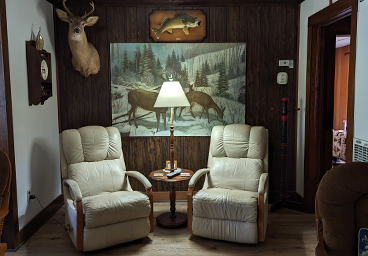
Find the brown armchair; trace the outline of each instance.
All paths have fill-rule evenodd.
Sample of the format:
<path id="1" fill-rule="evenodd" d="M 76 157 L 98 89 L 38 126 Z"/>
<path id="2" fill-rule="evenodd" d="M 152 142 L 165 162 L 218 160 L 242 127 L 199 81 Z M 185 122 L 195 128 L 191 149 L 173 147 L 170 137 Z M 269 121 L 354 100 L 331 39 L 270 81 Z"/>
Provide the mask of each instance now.
<path id="1" fill-rule="evenodd" d="M 336 256 L 344 256 L 357 255 L 358 251 L 358 233 L 361 228 L 368 228 L 368 163 L 360 163 L 356 162 L 341 165 L 334 167 L 324 175 L 319 185 L 316 195 L 316 213 L 317 235 L 318 244 L 315 251 L 317 256 L 331 255 Z"/>
<path id="2" fill-rule="evenodd" d="M 1 238 L 4 221 L 5 216 L 8 214 L 8 210 L 10 195 L 11 173 L 11 164 L 9 159 L 6 153 L 1 149 L 0 150 L 0 256 L 4 256 L 5 255 L 5 251 L 7 248 L 7 244 L 5 243 L 1 243 Z"/>

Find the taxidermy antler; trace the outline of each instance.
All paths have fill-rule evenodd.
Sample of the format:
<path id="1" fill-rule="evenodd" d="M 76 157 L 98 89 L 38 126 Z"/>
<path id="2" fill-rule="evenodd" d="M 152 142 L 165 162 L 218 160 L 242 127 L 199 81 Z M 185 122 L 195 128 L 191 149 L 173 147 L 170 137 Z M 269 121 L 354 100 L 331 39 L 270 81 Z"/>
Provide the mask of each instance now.
<path id="1" fill-rule="evenodd" d="M 73 55 L 72 59 L 72 63 L 75 70 L 79 71 L 84 77 L 88 77 L 91 74 L 97 74 L 100 69 L 100 58 L 98 52 L 92 44 L 88 42 L 84 29 L 85 26 L 91 26 L 95 24 L 99 18 L 98 16 L 92 16 L 87 18 L 94 10 L 94 3 L 92 2 L 89 4 L 92 6 L 92 10 L 81 17 L 73 15 L 65 4 L 66 0 L 63 0 L 63 5 L 66 12 L 56 8 L 57 15 L 61 20 L 69 23 L 69 31 L 68 36 L 69 46 Z"/>

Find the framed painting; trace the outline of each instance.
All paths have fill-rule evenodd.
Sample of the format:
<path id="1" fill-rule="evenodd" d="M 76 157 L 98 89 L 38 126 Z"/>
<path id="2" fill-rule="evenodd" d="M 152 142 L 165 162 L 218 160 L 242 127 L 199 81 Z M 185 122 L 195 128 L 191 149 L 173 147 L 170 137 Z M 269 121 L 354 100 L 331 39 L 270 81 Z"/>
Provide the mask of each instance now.
<path id="1" fill-rule="evenodd" d="M 180 83 L 191 105 L 190 107 L 180 108 L 175 109 L 174 123 L 175 127 L 175 136 L 210 136 L 213 126 L 217 125 L 237 123 L 245 123 L 246 79 L 246 43 L 115 43 L 110 45 L 111 94 L 112 106 L 112 125 L 117 127 L 123 136 L 170 136 L 168 115 L 171 109 L 154 109 L 154 104 L 161 86 L 171 76 Z"/>

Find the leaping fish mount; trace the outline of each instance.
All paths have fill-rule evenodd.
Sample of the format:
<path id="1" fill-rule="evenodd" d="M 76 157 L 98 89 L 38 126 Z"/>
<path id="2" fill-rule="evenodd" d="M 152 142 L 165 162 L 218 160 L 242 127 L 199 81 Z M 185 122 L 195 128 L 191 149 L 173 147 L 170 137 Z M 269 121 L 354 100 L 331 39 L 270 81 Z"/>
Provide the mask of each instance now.
<path id="1" fill-rule="evenodd" d="M 206 35 L 206 31 L 205 26 L 206 16 L 202 10 L 187 10 L 183 11 L 171 10 L 166 10 L 162 11 L 156 10 L 150 15 L 150 32 L 151 38 L 155 41 L 161 41 L 165 42 L 170 41 L 200 41 L 204 39 Z"/>

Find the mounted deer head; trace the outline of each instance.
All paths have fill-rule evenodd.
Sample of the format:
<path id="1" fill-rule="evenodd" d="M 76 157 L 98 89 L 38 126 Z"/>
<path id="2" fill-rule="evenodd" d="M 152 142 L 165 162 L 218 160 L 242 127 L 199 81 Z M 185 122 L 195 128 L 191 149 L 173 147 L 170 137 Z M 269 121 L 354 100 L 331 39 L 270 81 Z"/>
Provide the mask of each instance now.
<path id="1" fill-rule="evenodd" d="M 83 76 L 87 77 L 91 74 L 97 74 L 100 69 L 100 59 L 99 55 L 97 51 L 93 45 L 87 41 L 86 35 L 84 29 L 85 26 L 92 26 L 96 23 L 99 18 L 98 16 L 92 16 L 87 18 L 94 10 L 94 6 L 93 2 L 90 3 L 92 10 L 88 13 L 81 17 L 73 15 L 70 11 L 65 4 L 66 0 L 63 0 L 63 5 L 66 12 L 56 8 L 57 15 L 61 20 L 69 23 L 69 31 L 68 36 L 69 46 L 73 55 L 72 59 L 72 63 L 75 70 L 79 71 Z"/>

